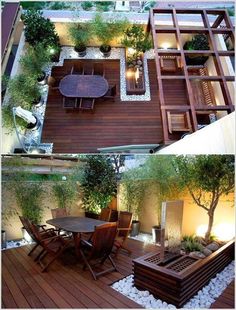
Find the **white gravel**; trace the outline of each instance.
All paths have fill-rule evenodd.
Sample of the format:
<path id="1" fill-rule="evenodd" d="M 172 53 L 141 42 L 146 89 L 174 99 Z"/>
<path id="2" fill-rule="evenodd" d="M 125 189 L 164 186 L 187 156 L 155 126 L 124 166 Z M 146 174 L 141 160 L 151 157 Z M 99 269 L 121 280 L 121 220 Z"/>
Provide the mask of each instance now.
<path id="1" fill-rule="evenodd" d="M 210 308 L 211 304 L 218 298 L 234 278 L 234 261 L 232 261 L 223 271 L 219 273 L 204 287 L 182 307 L 188 309 L 199 309 Z M 151 294 L 147 291 L 141 291 L 134 287 L 133 282 L 133 275 L 131 275 L 113 284 L 111 287 L 122 294 L 139 304 L 147 309 L 177 308 L 173 305 L 165 302 L 159 299 L 157 299 Z"/>
<path id="2" fill-rule="evenodd" d="M 30 244 L 32 244 L 24 239 L 20 239 L 22 240 L 15 241 L 11 240 L 13 241 L 7 241 L 6 243 L 6 247 L 4 248 L 2 248 L 2 250 L 11 249 L 11 248 L 15 248 L 23 246 Z"/>

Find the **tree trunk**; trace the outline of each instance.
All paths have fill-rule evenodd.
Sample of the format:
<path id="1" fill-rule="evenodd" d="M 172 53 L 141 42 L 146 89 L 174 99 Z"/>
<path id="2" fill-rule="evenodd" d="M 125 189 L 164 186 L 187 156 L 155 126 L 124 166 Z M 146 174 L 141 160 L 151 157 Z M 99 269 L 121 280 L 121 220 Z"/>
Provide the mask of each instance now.
<path id="1" fill-rule="evenodd" d="M 214 214 L 210 213 L 208 213 L 209 219 L 208 223 L 208 227 L 207 231 L 205 235 L 205 241 L 208 242 L 210 238 L 212 228 L 214 219 Z"/>

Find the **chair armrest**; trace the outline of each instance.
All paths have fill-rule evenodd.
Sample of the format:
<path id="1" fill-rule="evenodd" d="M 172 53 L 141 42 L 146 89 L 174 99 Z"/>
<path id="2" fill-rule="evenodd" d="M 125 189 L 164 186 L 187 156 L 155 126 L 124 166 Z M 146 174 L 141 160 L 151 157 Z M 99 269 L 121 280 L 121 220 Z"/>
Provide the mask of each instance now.
<path id="1" fill-rule="evenodd" d="M 94 247 L 93 246 L 90 242 L 87 241 L 82 239 L 80 242 L 81 242 L 81 244 L 90 248 Z"/>
<path id="2" fill-rule="evenodd" d="M 129 228 L 117 228 L 117 231 L 131 231 L 133 229 Z"/>

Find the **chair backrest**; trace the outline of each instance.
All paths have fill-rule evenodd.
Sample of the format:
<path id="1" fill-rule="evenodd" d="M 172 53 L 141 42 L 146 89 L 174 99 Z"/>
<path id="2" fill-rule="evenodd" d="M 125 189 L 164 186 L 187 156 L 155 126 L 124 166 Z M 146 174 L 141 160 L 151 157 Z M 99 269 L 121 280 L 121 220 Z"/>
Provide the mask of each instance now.
<path id="1" fill-rule="evenodd" d="M 111 217 L 111 212 L 112 210 L 108 208 L 103 208 L 105 209 L 102 209 L 100 214 L 99 216 L 99 220 L 105 221 L 109 222 Z"/>
<path id="2" fill-rule="evenodd" d="M 31 221 L 28 219 L 26 219 L 27 223 L 27 225 L 33 236 L 33 239 L 39 242 L 42 240 L 42 236 L 40 235 L 40 231 L 39 226 L 35 224 Z"/>
<path id="3" fill-rule="evenodd" d="M 95 231 L 92 236 L 91 241 L 93 248 L 91 253 L 91 257 L 96 258 L 102 257 L 104 254 L 108 255 L 111 253 L 117 231 L 117 223 L 107 223 L 97 226 L 95 229 Z"/>
<path id="4" fill-rule="evenodd" d="M 52 217 L 55 218 L 65 217 L 68 216 L 68 212 L 66 208 L 58 208 L 54 209 L 51 209 Z"/>
<path id="5" fill-rule="evenodd" d="M 93 64 L 91 63 L 85 63 L 84 66 L 84 74 L 87 75 L 92 75 L 94 71 Z"/>
<path id="6" fill-rule="evenodd" d="M 104 74 L 104 68 L 102 63 L 94 63 L 94 73 L 95 75 L 99 75 L 103 76 Z"/>
<path id="7" fill-rule="evenodd" d="M 22 216 L 19 216 L 21 222 L 23 226 L 32 239 L 35 240 L 35 238 L 34 234 L 31 229 L 29 222 L 30 221 L 26 218 Z"/>
<path id="8" fill-rule="evenodd" d="M 127 237 L 129 232 L 130 227 L 131 229 L 132 219 L 132 213 L 125 211 L 121 211 L 119 212 L 118 223 L 118 228 L 121 228 L 126 229 L 128 230 L 120 231 L 119 232 L 119 237 Z"/>

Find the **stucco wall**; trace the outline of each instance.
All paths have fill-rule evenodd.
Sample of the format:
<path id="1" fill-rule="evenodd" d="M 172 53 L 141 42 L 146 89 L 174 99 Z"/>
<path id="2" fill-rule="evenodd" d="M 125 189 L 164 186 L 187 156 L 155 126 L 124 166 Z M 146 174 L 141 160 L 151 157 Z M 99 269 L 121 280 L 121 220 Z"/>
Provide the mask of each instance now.
<path id="1" fill-rule="evenodd" d="M 207 225 L 208 221 L 208 216 L 206 211 L 196 205 L 191 197 L 188 193 L 184 193 L 177 198 L 184 201 L 183 222 L 183 229 L 182 231 L 183 235 L 188 235 L 195 234 L 197 229 L 201 225 Z M 147 190 L 145 194 L 142 206 L 142 211 L 140 215 L 141 231 L 151 233 L 152 227 L 153 225 L 157 225 L 158 221 L 158 199 L 154 193 L 154 189 L 151 185 Z M 216 225 L 223 223 L 227 223 L 231 226 L 234 225 L 235 220 L 234 207 L 234 193 L 229 195 L 221 198 L 219 203 L 215 212 L 214 223 Z M 119 203 L 119 209 L 124 209 L 121 204 L 122 194 L 122 185 L 119 191 L 118 199 Z"/>
<path id="2" fill-rule="evenodd" d="M 17 215 L 15 216 L 11 216 L 7 221 L 7 223 L 2 222 L 2 229 L 6 230 L 6 236 L 7 240 L 22 238 L 21 229 L 22 225 Z M 46 224 L 46 220 L 53 218 L 51 214 L 51 209 L 57 208 L 56 202 L 52 195 L 50 195 L 52 186 L 52 183 L 48 182 L 45 182 L 45 188 L 48 194 L 46 195 L 42 202 L 43 209 L 43 213 L 42 224 Z M 12 191 L 6 188 L 5 183 L 2 183 L 2 211 L 8 207 L 17 207 L 15 199 L 14 199 Z M 82 209 L 82 205 L 81 200 L 78 199 L 71 207 L 70 212 L 71 215 L 80 216 L 84 216 L 84 210 Z M 49 224 L 48 227 L 49 229 Z"/>

